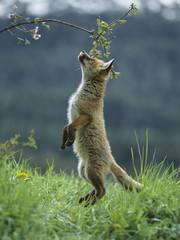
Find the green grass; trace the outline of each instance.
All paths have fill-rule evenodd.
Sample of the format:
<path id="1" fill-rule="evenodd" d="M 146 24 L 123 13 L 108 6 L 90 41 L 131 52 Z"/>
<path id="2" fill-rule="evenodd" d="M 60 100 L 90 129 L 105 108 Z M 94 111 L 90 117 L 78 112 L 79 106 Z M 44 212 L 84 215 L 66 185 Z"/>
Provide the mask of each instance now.
<path id="1" fill-rule="evenodd" d="M 117 183 L 107 180 L 107 194 L 99 201 L 94 205 L 86 208 L 82 205 L 78 205 L 78 198 L 90 190 L 91 186 L 73 174 L 68 175 L 63 172 L 58 174 L 54 172 L 52 167 L 43 175 L 36 170 L 32 169 L 23 162 L 16 164 L 12 157 L 6 157 L 6 164 L 0 164 L 0 240 L 34 240 L 63 239 L 67 240 L 114 239 L 131 239 L 135 240 L 148 239 L 180 239 L 180 182 L 178 179 L 178 170 L 173 169 L 173 164 L 166 169 L 163 162 L 158 165 L 154 161 L 148 166 L 146 161 L 148 153 L 148 148 L 146 143 L 145 151 L 139 149 L 141 164 L 141 174 L 136 177 L 145 185 L 144 190 L 137 195 L 136 191 L 130 192 L 124 191 Z M 16 176 L 19 172 L 24 172 L 28 174 L 29 179 L 17 178 Z M 132 156 L 134 161 L 134 155 L 132 149 Z M 1 161 L 4 161 L 2 156 Z"/>

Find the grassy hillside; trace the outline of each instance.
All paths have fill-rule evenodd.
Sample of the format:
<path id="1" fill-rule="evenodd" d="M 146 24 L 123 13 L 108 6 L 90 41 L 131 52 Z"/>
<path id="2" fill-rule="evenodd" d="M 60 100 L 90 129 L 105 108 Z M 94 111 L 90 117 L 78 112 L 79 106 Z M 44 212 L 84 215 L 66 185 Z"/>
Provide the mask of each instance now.
<path id="1" fill-rule="evenodd" d="M 78 197 L 90 191 L 90 186 L 73 174 L 69 175 L 63 172 L 57 174 L 53 171 L 53 167 L 49 167 L 48 171 L 43 175 L 36 169 L 30 168 L 24 160 L 16 163 L 15 158 L 17 154 L 14 148 L 18 143 L 18 138 L 13 138 L 0 145 L 0 232 L 1 240 L 13 239 L 14 240 L 66 239 L 70 240 L 85 239 L 139 239 L 172 239 L 177 240 L 180 236 L 180 182 L 178 179 L 178 170 L 174 170 L 173 165 L 166 169 L 163 167 L 164 163 L 157 165 L 154 163 L 148 166 L 146 164 L 148 152 L 148 145 L 142 153 L 139 147 L 139 153 L 141 160 L 141 174 L 138 176 L 135 169 L 136 178 L 145 185 L 144 190 L 140 193 L 124 191 L 118 184 L 111 181 L 107 181 L 107 194 L 96 205 L 87 207 L 78 204 Z M 26 145 L 35 145 L 32 136 Z M 22 154 L 19 158 L 22 159 Z"/>

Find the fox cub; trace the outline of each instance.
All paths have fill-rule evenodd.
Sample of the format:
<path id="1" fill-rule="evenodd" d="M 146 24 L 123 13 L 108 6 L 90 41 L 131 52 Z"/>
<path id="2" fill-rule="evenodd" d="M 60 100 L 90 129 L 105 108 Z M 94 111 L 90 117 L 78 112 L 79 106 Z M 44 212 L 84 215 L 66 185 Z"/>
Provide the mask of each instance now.
<path id="1" fill-rule="evenodd" d="M 116 163 L 112 155 L 110 146 L 106 136 L 103 112 L 103 100 L 111 69 L 114 59 L 106 63 L 101 60 L 91 57 L 84 51 L 81 51 L 78 57 L 82 72 L 82 80 L 76 92 L 71 97 L 69 101 L 68 114 L 68 120 L 69 124 L 64 127 L 63 132 L 62 143 L 59 148 L 62 150 L 72 145 L 75 153 L 76 153 L 79 159 L 78 168 L 79 175 L 93 186 L 93 189 L 88 193 L 80 198 L 79 203 L 86 201 L 86 206 L 96 203 L 97 200 L 102 198 L 106 194 L 105 183 L 105 177 L 110 172 L 114 175 L 118 182 L 126 189 L 132 190 L 134 188 L 139 192 L 144 186 L 130 178 L 126 172 Z"/>

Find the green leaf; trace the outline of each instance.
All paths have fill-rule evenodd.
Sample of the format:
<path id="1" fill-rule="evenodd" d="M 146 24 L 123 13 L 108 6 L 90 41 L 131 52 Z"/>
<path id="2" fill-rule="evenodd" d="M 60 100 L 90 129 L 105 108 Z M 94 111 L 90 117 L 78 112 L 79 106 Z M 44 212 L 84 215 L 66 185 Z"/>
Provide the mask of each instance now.
<path id="1" fill-rule="evenodd" d="M 116 25 L 116 21 L 115 23 L 111 24 L 111 28 L 112 27 Z"/>
<path id="2" fill-rule="evenodd" d="M 112 78 L 117 79 L 120 74 L 120 72 L 116 72 L 113 70 L 111 70 L 111 80 Z"/>
<path id="3" fill-rule="evenodd" d="M 119 24 L 123 24 L 127 22 L 126 20 L 119 20 L 118 22 Z"/>
<path id="4" fill-rule="evenodd" d="M 34 21 L 35 23 L 39 23 L 37 22 L 41 19 L 39 18 L 35 18 Z"/>
<path id="5" fill-rule="evenodd" d="M 47 22 L 42 22 L 41 24 L 47 28 L 49 30 L 50 30 L 50 26 L 45 23 Z"/>
<path id="6" fill-rule="evenodd" d="M 17 36 L 18 44 L 21 44 L 21 41 L 24 41 L 24 39 L 18 37 Z"/>
<path id="7" fill-rule="evenodd" d="M 101 33 L 102 31 L 102 27 L 98 27 L 98 33 Z"/>
<path id="8" fill-rule="evenodd" d="M 30 20 L 30 18 L 25 18 L 25 20 L 29 22 Z"/>
<path id="9" fill-rule="evenodd" d="M 107 35 L 108 37 L 111 33 L 112 35 L 112 30 L 113 29 L 109 28 L 107 30 Z"/>
<path id="10" fill-rule="evenodd" d="M 95 40 L 93 43 L 93 47 L 96 48 L 97 48 L 97 44 Z"/>
<path id="11" fill-rule="evenodd" d="M 30 45 L 30 40 L 29 42 L 27 38 L 25 41 L 25 45 Z"/>
<path id="12" fill-rule="evenodd" d="M 109 24 L 103 21 L 101 21 L 101 25 L 104 29 L 105 28 L 109 26 Z"/>
<path id="13" fill-rule="evenodd" d="M 50 30 L 50 26 L 48 25 L 43 25 L 49 30 Z"/>
<path id="14" fill-rule="evenodd" d="M 100 19 L 97 19 L 97 25 L 100 25 L 101 22 Z"/>
<path id="15" fill-rule="evenodd" d="M 31 138 L 33 136 L 35 132 L 34 129 L 31 129 L 30 134 Z"/>
<path id="16" fill-rule="evenodd" d="M 14 22 L 17 22 L 19 19 L 19 17 L 16 13 L 14 17 Z"/>
<path id="17" fill-rule="evenodd" d="M 139 13 L 140 10 L 137 8 L 136 8 L 133 10 L 137 13 Z"/>
<path id="18" fill-rule="evenodd" d="M 36 149 L 37 149 L 37 145 L 35 139 L 34 138 L 30 136 L 29 138 L 28 136 L 28 142 L 22 144 L 23 146 L 27 146 L 32 147 Z"/>

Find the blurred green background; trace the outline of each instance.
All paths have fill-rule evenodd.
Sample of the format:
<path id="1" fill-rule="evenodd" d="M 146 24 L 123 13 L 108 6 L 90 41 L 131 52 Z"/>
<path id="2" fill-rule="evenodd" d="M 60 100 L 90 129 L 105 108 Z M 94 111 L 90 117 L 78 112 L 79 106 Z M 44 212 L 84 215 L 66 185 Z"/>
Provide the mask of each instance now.
<path id="1" fill-rule="evenodd" d="M 154 149 L 157 148 L 156 159 L 161 162 L 167 155 L 167 163 L 175 162 L 175 167 L 179 166 L 180 152 L 180 20 L 177 13 L 180 9 L 177 1 L 171 1 L 171 5 L 164 4 L 160 1 L 133 1 L 141 11 L 137 16 L 131 16 L 126 19 L 127 23 L 114 29 L 115 38 L 111 44 L 111 58 L 115 58 L 114 66 L 116 71 L 120 71 L 122 75 L 116 80 L 110 80 L 107 87 L 104 112 L 108 138 L 112 147 L 112 151 L 118 163 L 132 173 L 131 146 L 135 153 L 135 162 L 138 168 L 139 162 L 136 139 L 133 131 L 136 131 L 141 146 L 145 146 L 145 134 L 147 127 L 149 132 L 149 162 L 152 158 Z M 27 137 L 31 129 L 35 129 L 35 137 L 39 150 L 24 149 L 24 154 L 30 161 L 32 165 L 39 167 L 44 171 L 49 163 L 54 162 L 56 170 L 62 169 L 68 172 L 77 167 L 77 160 L 71 148 L 64 151 L 59 151 L 62 129 L 67 122 L 66 115 L 69 97 L 78 86 L 81 80 L 81 73 L 77 57 L 81 50 L 89 51 L 92 46 L 92 42 L 87 33 L 59 24 L 50 24 L 51 31 L 39 25 L 39 32 L 42 37 L 37 41 L 29 39 L 32 45 L 26 46 L 24 44 L 18 45 L 16 39 L 7 32 L 0 34 L 0 142 L 4 141 L 17 133 L 21 134 L 23 139 Z M 110 22 L 122 15 L 128 8 L 129 1 L 127 6 L 121 5 L 124 1 L 103 1 L 99 1 L 98 7 L 94 5 L 97 1 L 88 1 L 89 6 L 83 6 L 84 1 L 31 1 L 31 3 L 23 1 L 0 1 L 1 14 L 0 23 L 0 29 L 10 25 L 10 20 L 5 16 L 11 11 L 14 3 L 18 6 L 19 14 L 28 17 L 34 13 L 35 17 L 60 19 L 92 30 L 98 16 L 105 21 Z"/>

